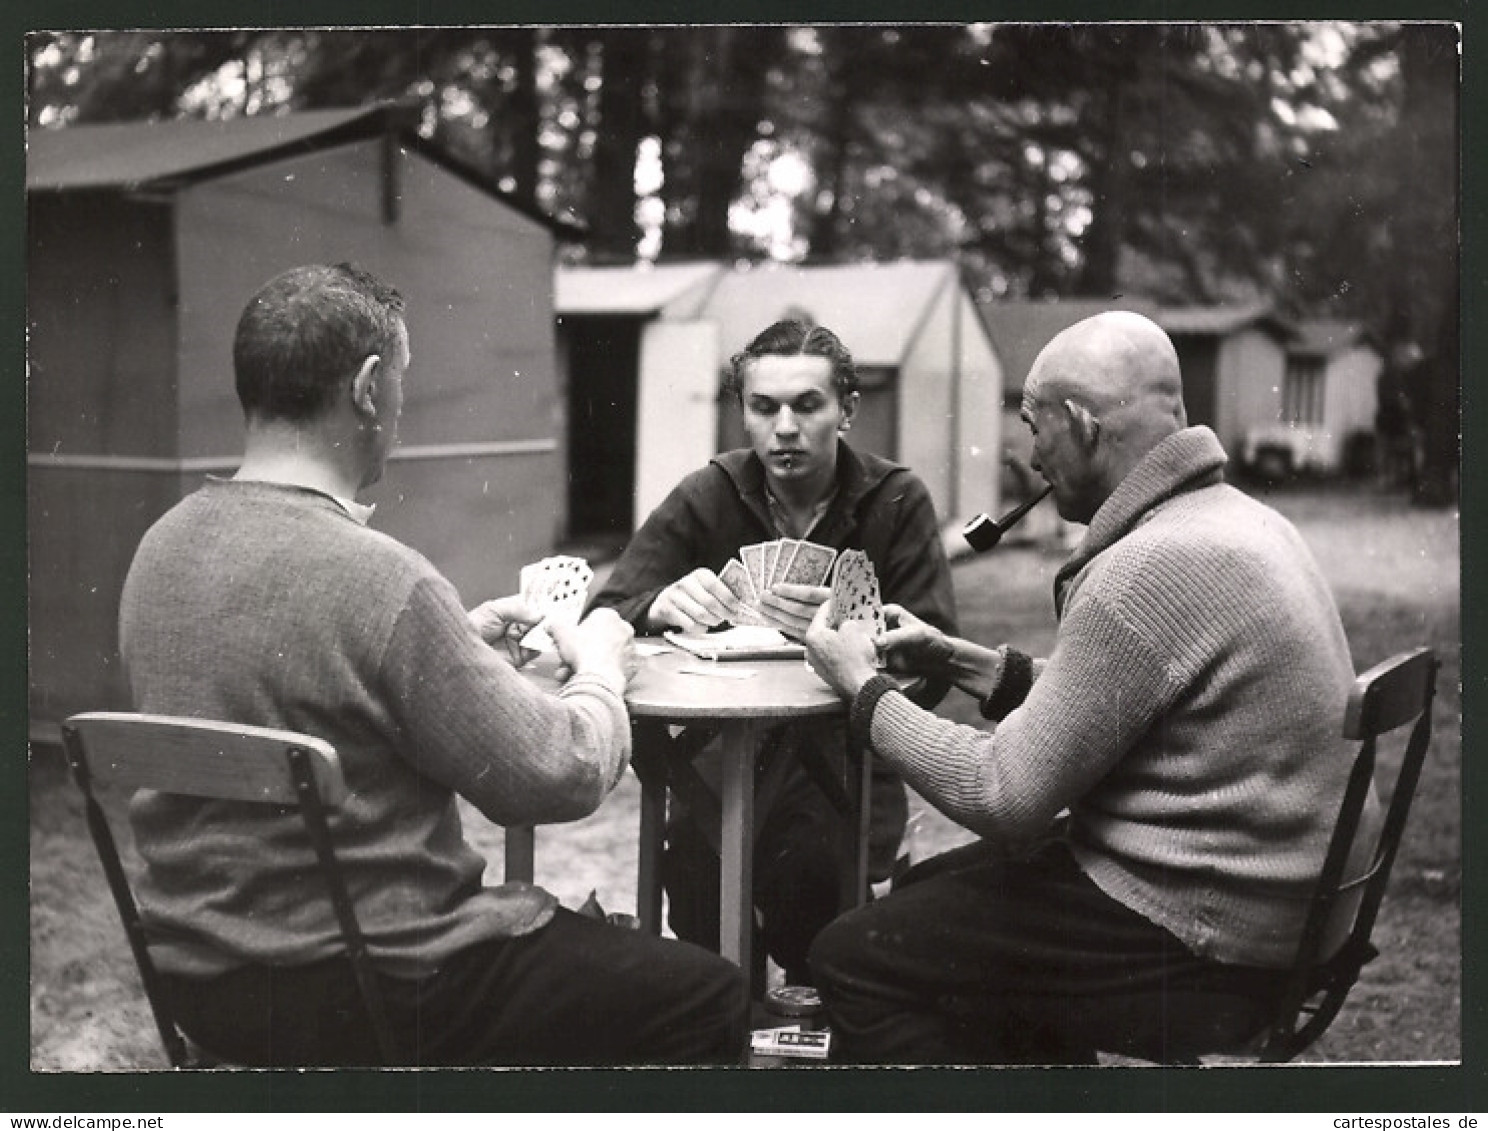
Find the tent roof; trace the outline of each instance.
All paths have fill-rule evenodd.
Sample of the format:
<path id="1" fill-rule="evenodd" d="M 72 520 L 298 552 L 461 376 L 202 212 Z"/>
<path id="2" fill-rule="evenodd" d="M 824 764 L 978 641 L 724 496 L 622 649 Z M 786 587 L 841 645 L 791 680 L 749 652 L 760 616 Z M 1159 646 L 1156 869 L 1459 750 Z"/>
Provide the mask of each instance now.
<path id="1" fill-rule="evenodd" d="M 228 119 L 179 119 L 86 125 L 28 130 L 26 180 L 28 193 L 94 190 L 172 189 L 289 156 L 392 133 L 404 144 L 514 209 L 566 235 L 576 235 L 578 228 L 545 215 L 504 192 L 488 177 L 418 136 L 409 109 L 392 103 L 379 103 L 357 108 L 246 116 Z"/>
<path id="2" fill-rule="evenodd" d="M 765 265 L 726 273 L 708 299 L 705 315 L 719 324 L 724 351 L 731 354 L 747 345 L 763 328 L 782 318 L 803 316 L 834 331 L 844 341 L 858 365 L 897 367 L 903 362 L 933 304 L 946 287 L 957 284 L 959 276 L 950 261 L 901 261 L 881 264 L 818 266 Z"/>
<path id="3" fill-rule="evenodd" d="M 61 129 L 32 129 L 27 138 L 27 186 L 30 191 L 117 188 L 200 178 L 224 167 L 235 167 L 248 160 L 263 159 L 340 131 L 376 115 L 375 108 L 214 120 L 192 119 L 73 126 Z"/>
<path id="4" fill-rule="evenodd" d="M 1309 319 L 1299 321 L 1296 326 L 1297 338 L 1289 348 L 1294 354 L 1328 356 L 1360 344 L 1373 344 L 1372 340 L 1362 323 L 1330 319 Z"/>
<path id="5" fill-rule="evenodd" d="M 721 265 L 709 262 L 647 266 L 559 267 L 555 280 L 555 312 L 560 315 L 655 315 L 691 296 L 698 297 L 724 269 Z"/>
<path id="6" fill-rule="evenodd" d="M 1132 300 L 1065 299 L 1059 300 L 997 301 L 982 305 L 981 312 L 991 332 L 993 343 L 1003 363 L 1004 389 L 1013 392 L 1021 390 L 1026 376 L 1038 354 L 1061 331 L 1086 318 L 1112 310 L 1131 310 L 1157 320 L 1157 309 L 1151 304 Z"/>
<path id="7" fill-rule="evenodd" d="M 1263 326 L 1273 330 L 1283 337 L 1289 337 L 1295 332 L 1291 323 L 1276 313 L 1271 303 L 1262 300 L 1254 303 L 1197 307 L 1162 307 L 1155 320 L 1171 335 L 1207 335 L 1222 336 L 1253 326 Z"/>
<path id="8" fill-rule="evenodd" d="M 1255 325 L 1265 326 L 1284 338 L 1292 337 L 1297 331 L 1267 303 L 1205 307 L 1166 307 L 1141 299 L 1120 298 L 1111 300 L 1077 299 L 995 301 L 981 305 L 981 312 L 991 332 L 995 348 L 1003 360 L 1004 387 L 1007 392 L 1018 392 L 1039 352 L 1057 333 L 1088 317 L 1110 310 L 1131 310 L 1150 318 L 1171 335 L 1222 336 Z"/>
<path id="9" fill-rule="evenodd" d="M 891 263 L 818 266 L 770 264 L 731 268 L 714 262 L 633 267 L 561 266 L 556 273 L 556 308 L 559 315 L 600 314 L 658 315 L 664 318 L 712 321 L 718 325 L 725 355 L 741 349 L 765 327 L 782 318 L 803 316 L 838 333 L 859 365 L 896 367 L 902 363 L 934 301 L 960 277 L 951 261 L 900 261 Z"/>

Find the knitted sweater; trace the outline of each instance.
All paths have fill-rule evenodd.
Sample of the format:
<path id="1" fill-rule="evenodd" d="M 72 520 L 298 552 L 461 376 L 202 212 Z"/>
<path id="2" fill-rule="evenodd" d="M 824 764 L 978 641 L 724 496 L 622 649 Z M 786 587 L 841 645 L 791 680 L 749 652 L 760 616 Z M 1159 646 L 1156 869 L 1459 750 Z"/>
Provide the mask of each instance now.
<path id="1" fill-rule="evenodd" d="M 527 933 L 550 920 L 557 900 L 532 885 L 480 886 L 485 860 L 462 839 L 457 792 L 497 824 L 560 821 L 586 816 L 608 794 L 629 762 L 629 727 L 621 695 L 594 676 L 573 677 L 555 696 L 539 692 L 478 637 L 454 588 L 420 554 L 353 520 L 333 498 L 311 490 L 262 483 L 212 480 L 165 515 L 143 538 L 124 586 L 120 622 L 121 647 L 137 709 L 303 731 L 327 740 L 338 750 L 350 797 L 330 823 L 375 964 L 389 973 L 417 978 L 472 942 Z M 260 804 L 216 802 L 142 791 L 131 804 L 131 821 L 147 867 L 138 894 L 162 969 L 202 977 L 243 963 L 300 964 L 338 952 L 338 932 L 302 826 L 294 812 Z"/>
<path id="2" fill-rule="evenodd" d="M 1169 930 L 1202 956 L 1225 962 L 1282 967 L 1292 959 L 1311 885 L 1319 871 L 1350 763 L 1340 726 L 1353 675 L 1349 649 L 1329 589 L 1299 535 L 1281 516 L 1220 481 L 1225 455 L 1209 429 L 1195 426 L 1168 438 L 1146 456 L 1095 515 L 1083 543 L 1058 576 L 1056 602 L 1062 613 L 1055 647 L 1024 700 L 990 734 L 930 717 L 893 692 L 882 694 L 866 724 L 873 748 L 900 769 L 908 782 L 954 819 L 990 838 L 1016 840 L 1041 830 L 1068 807 L 1071 846 L 1083 870 L 1110 896 Z M 1379 810 L 1372 796 L 1361 841 L 1371 841 Z"/>

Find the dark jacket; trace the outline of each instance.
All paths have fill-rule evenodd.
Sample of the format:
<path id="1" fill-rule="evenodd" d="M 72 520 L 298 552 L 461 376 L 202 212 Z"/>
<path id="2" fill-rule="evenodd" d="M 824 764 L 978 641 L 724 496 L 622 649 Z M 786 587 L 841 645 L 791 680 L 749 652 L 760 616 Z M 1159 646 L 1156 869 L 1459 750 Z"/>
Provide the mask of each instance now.
<path id="1" fill-rule="evenodd" d="M 751 450 L 741 449 L 717 455 L 706 466 L 684 478 L 637 530 L 592 605 L 612 608 L 642 632 L 647 611 L 662 589 L 700 566 L 718 572 L 742 545 L 778 538 L 767 504 L 764 468 Z M 837 495 L 808 539 L 838 549 L 863 549 L 875 566 L 884 602 L 898 604 L 944 631 L 956 633 L 954 594 L 933 504 L 925 485 L 908 469 L 872 454 L 860 454 L 839 441 Z"/>

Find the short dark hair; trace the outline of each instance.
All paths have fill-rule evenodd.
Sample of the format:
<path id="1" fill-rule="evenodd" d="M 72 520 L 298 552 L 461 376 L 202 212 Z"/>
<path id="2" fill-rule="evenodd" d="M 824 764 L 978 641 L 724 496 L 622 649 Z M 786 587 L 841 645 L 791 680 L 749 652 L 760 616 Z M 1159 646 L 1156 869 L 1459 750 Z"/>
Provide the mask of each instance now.
<path id="1" fill-rule="evenodd" d="M 859 380 L 851 354 L 836 335 L 826 327 L 797 320 L 787 319 L 776 322 L 758 334 L 746 347 L 731 358 L 723 380 L 723 393 L 742 403 L 744 370 L 749 363 L 762 356 L 822 356 L 831 362 L 833 384 L 840 402 L 859 390 Z"/>
<path id="2" fill-rule="evenodd" d="M 232 349 L 236 389 L 245 414 L 251 419 L 304 422 L 316 419 L 331 407 L 336 391 L 369 355 L 391 356 L 403 331 L 404 299 L 395 289 L 372 274 L 347 262 L 334 265 L 308 264 L 288 270 L 267 282 L 247 304 L 238 322 Z"/>

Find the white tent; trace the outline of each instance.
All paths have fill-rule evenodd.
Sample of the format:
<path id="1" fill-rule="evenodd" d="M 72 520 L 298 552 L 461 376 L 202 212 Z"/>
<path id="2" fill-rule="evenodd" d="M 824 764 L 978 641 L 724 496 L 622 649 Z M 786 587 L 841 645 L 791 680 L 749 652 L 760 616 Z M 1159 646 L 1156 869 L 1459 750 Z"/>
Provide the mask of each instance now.
<path id="1" fill-rule="evenodd" d="M 560 267 L 554 292 L 571 393 L 602 377 L 594 370 L 634 367 L 633 528 L 681 477 L 720 450 L 743 442 L 735 405 L 721 401 L 718 381 L 728 358 L 770 323 L 795 316 L 832 328 L 852 352 L 863 382 L 863 404 L 852 436 L 854 445 L 907 464 L 926 482 L 943 521 L 997 508 L 1000 452 L 1002 369 L 983 322 L 954 262 L 908 261 L 887 264 L 729 267 L 711 263 L 634 267 Z M 584 347 L 584 340 L 603 334 L 612 345 L 608 352 Z M 638 324 L 633 340 L 616 331 L 628 319 Z M 622 344 L 634 341 L 634 358 L 619 357 Z M 606 366 L 584 360 L 603 356 Z"/>

